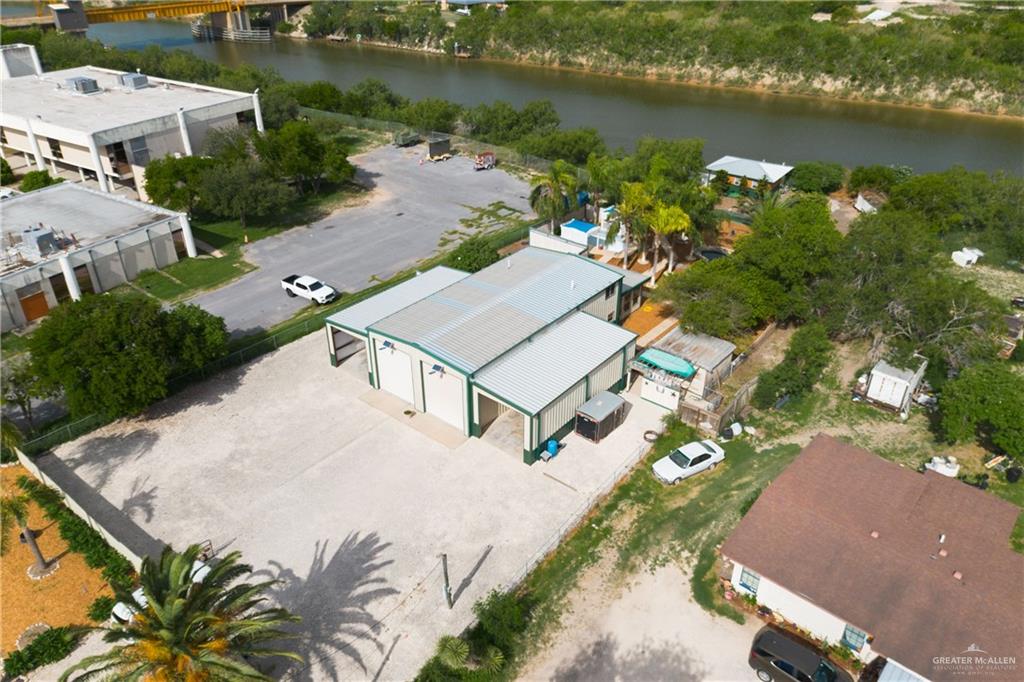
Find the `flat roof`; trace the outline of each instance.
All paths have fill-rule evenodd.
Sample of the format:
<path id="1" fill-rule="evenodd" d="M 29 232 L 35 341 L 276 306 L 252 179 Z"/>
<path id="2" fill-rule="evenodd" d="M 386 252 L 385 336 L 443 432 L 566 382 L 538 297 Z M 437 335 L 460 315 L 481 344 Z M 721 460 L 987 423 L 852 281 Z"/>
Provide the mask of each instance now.
<path id="1" fill-rule="evenodd" d="M 469 276 L 469 273 L 442 266 L 438 266 L 390 288 L 368 299 L 353 305 L 334 314 L 326 319 L 328 323 L 365 336 L 368 327 L 380 320 L 444 288 Z"/>
<path id="2" fill-rule="evenodd" d="M 0 203 L 0 237 L 5 248 L 9 248 L 8 235 L 20 236 L 24 230 L 41 226 L 61 232 L 79 248 L 125 234 L 139 228 L 182 215 L 160 207 L 92 189 L 77 183 L 63 182 L 58 184 L 15 196 Z"/>
<path id="3" fill-rule="evenodd" d="M 766 488 L 722 546 L 722 554 L 874 637 L 870 648 L 929 679 L 948 679 L 950 672 L 934 659 L 962 655 L 974 642 L 991 656 L 1024 658 L 1024 622 L 1020 607 L 1020 588 L 1024 583 L 1024 556 L 1013 551 L 1009 539 L 1022 509 L 994 495 L 931 471 L 920 473 L 828 436 L 820 435 Z"/>
<path id="4" fill-rule="evenodd" d="M 474 383 L 481 388 L 531 414 L 537 414 L 601 364 L 635 340 L 636 334 L 623 328 L 583 312 L 575 312 L 499 358 L 480 371 L 474 378 Z"/>
<path id="5" fill-rule="evenodd" d="M 369 326 L 368 330 L 415 346 L 467 374 L 472 374 L 542 329 L 622 279 L 622 275 L 589 259 L 533 247 L 527 247 Z"/>
<path id="6" fill-rule="evenodd" d="M 725 170 L 729 175 L 756 180 L 764 179 L 771 183 L 777 182 L 792 170 L 792 166 L 731 156 L 724 156 L 706 166 L 707 170 L 713 173 L 719 170 Z"/>
<path id="7" fill-rule="evenodd" d="M 680 328 L 676 327 L 667 335 L 655 343 L 653 347 L 689 361 L 692 365 L 711 371 L 724 361 L 730 358 L 735 351 L 736 346 L 730 342 L 713 336 L 683 332 Z"/>
<path id="8" fill-rule="evenodd" d="M 83 66 L 68 69 L 46 72 L 41 76 L 29 75 L 6 79 L 2 82 L 3 112 L 23 119 L 30 118 L 74 131 L 97 132 L 175 114 L 182 106 L 186 111 L 251 97 L 251 94 L 149 76 L 150 86 L 137 90 L 127 90 L 118 82 L 118 76 L 123 72 L 90 66 Z M 95 79 L 102 91 L 92 94 L 79 94 L 65 87 L 65 80 L 74 77 L 86 77 Z"/>

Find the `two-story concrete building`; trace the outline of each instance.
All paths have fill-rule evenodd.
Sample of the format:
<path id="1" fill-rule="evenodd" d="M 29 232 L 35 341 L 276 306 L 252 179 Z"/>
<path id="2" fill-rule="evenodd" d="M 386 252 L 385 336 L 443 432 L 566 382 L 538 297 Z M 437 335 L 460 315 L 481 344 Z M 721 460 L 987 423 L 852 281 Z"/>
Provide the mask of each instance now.
<path id="1" fill-rule="evenodd" d="M 187 156 L 199 153 L 210 130 L 229 129 L 252 123 L 259 130 L 263 129 L 258 92 L 248 93 L 89 66 L 43 72 L 34 46 L 15 44 L 0 48 L 3 75 L 0 115 L 0 144 L 5 158 L 21 154 L 32 169 L 77 174 L 79 180 L 94 179 L 102 191 L 111 191 L 116 187 L 129 187 L 144 199 L 144 167 L 152 160 L 171 155 Z"/>

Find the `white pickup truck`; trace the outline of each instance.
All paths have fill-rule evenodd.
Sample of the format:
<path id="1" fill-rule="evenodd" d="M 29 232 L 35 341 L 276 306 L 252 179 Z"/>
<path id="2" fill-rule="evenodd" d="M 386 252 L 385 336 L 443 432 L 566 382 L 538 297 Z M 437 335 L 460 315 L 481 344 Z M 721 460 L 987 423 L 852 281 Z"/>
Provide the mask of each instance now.
<path id="1" fill-rule="evenodd" d="M 281 280 L 282 287 L 290 298 L 297 296 L 322 305 L 335 300 L 338 296 L 338 291 L 311 276 L 301 276 L 293 274 Z"/>

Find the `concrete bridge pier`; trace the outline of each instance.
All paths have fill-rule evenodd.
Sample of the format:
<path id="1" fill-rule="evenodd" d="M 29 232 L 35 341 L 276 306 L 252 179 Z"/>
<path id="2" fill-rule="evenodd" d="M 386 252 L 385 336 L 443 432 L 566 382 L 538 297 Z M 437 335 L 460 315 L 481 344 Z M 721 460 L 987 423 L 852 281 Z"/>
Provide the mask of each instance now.
<path id="1" fill-rule="evenodd" d="M 218 12 L 210 14 L 211 20 L 211 24 L 214 28 L 236 30 L 251 30 L 251 23 L 248 13 L 244 8 L 240 8 L 237 12 Z"/>

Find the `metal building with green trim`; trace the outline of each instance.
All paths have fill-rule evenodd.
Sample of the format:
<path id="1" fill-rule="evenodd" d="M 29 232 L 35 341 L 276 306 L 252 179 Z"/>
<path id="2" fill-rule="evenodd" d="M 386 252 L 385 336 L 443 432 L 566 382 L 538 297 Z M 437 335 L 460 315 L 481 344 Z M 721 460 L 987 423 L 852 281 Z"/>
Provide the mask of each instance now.
<path id="1" fill-rule="evenodd" d="M 548 439 L 562 437 L 571 430 L 576 408 L 600 390 L 620 390 L 625 385 L 629 363 L 635 352 L 636 335 L 618 326 L 625 272 L 583 257 L 528 247 L 472 275 L 442 267 L 434 268 L 326 319 L 331 364 L 358 350 L 366 350 L 370 384 L 403 399 L 419 411 L 431 414 L 471 436 L 480 436 L 501 415 L 511 410 L 523 415 L 523 460 L 532 464 Z"/>

